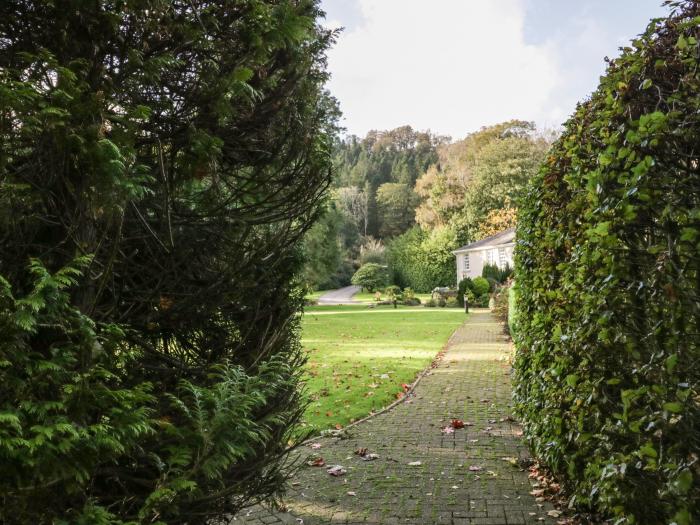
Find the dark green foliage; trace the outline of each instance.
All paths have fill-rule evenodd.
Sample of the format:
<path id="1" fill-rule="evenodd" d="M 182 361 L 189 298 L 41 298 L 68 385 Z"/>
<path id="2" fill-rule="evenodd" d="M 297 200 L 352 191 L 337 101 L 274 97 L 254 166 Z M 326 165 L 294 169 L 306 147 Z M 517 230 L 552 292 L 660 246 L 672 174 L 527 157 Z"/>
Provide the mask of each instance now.
<path id="1" fill-rule="evenodd" d="M 618 523 L 691 525 L 700 521 L 700 473 L 697 454 L 700 449 L 700 259 L 700 151 L 700 58 L 700 5 L 696 2 L 672 2 L 673 15 L 653 24 L 610 67 L 594 95 L 577 109 L 532 187 L 518 218 L 516 264 L 518 309 L 516 394 L 517 408 L 535 452 L 563 482 L 576 503 L 618 518 Z"/>
<path id="2" fill-rule="evenodd" d="M 343 251 L 340 242 L 340 230 L 343 220 L 342 215 L 336 208 L 335 203 L 331 202 L 325 212 L 318 221 L 307 233 L 304 239 L 304 251 L 306 262 L 304 269 L 304 280 L 311 289 L 325 289 L 335 282 L 339 269 L 342 269 Z"/>
<path id="3" fill-rule="evenodd" d="M 511 277 L 513 273 L 513 269 L 507 265 L 502 269 L 495 265 L 489 264 L 485 264 L 482 270 L 482 277 L 493 280 L 497 283 L 501 284 Z"/>
<path id="4" fill-rule="evenodd" d="M 455 284 L 455 266 L 454 256 L 451 251 L 456 245 L 455 235 L 452 231 L 446 228 L 436 230 L 429 233 L 415 227 L 402 235 L 391 241 L 387 249 L 387 258 L 392 277 L 392 281 L 399 286 L 408 286 L 420 293 L 427 293 L 438 287 L 451 286 Z"/>
<path id="5" fill-rule="evenodd" d="M 507 315 L 507 324 L 509 332 L 512 338 L 515 338 L 519 325 L 519 317 L 518 302 L 516 298 L 516 288 L 514 284 L 507 288 L 508 292 Z"/>
<path id="6" fill-rule="evenodd" d="M 464 296 L 467 290 L 471 290 L 473 288 L 473 284 L 472 279 L 468 277 L 461 280 L 458 285 L 457 299 L 459 306 L 464 307 Z"/>
<path id="7" fill-rule="evenodd" d="M 330 179 L 330 151 L 336 108 L 322 87 L 327 78 L 324 53 L 334 36 L 315 23 L 320 14 L 316 1 L 110 0 L 0 1 L 0 272 L 2 276 L 0 358 L 0 521 L 4 523 L 211 523 L 251 502 L 277 495 L 290 471 L 285 461 L 303 405 L 297 386 L 302 358 L 298 337 L 300 242 L 316 217 Z M 65 269 L 78 258 L 84 275 Z"/>
<path id="8" fill-rule="evenodd" d="M 388 131 L 371 131 L 362 139 L 352 136 L 335 144 L 333 162 L 337 173 L 333 184 L 338 187 L 354 187 L 367 192 L 368 198 L 368 217 L 367 228 L 361 233 L 375 237 L 395 236 L 406 231 L 413 223 L 415 204 L 401 208 L 398 204 L 402 202 L 410 203 L 413 198 L 412 189 L 416 181 L 428 168 L 438 160 L 437 145 L 446 142 L 447 137 L 439 137 L 426 132 L 416 132 L 408 125 Z M 394 189 L 382 198 L 376 193 L 383 184 L 391 184 L 384 189 Z"/>
<path id="9" fill-rule="evenodd" d="M 352 277 L 351 281 L 354 285 L 363 287 L 365 289 L 370 292 L 383 288 L 386 284 L 388 280 L 388 273 L 386 267 L 373 263 L 367 263 L 359 268 Z"/>

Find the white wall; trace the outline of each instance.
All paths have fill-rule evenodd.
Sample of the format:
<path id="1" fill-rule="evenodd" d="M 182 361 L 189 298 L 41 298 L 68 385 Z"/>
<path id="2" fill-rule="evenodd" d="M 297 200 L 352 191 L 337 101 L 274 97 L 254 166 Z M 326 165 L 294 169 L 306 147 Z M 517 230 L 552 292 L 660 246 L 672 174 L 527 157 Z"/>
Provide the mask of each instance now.
<path id="1" fill-rule="evenodd" d="M 475 278 L 482 275 L 483 268 L 489 261 L 489 254 L 492 258 L 492 263 L 502 267 L 499 254 L 499 248 L 492 248 L 488 249 L 456 254 L 457 283 L 465 277 Z M 505 246 L 505 259 L 507 264 L 513 268 L 513 246 Z M 465 256 L 469 256 L 469 270 L 465 270 Z"/>

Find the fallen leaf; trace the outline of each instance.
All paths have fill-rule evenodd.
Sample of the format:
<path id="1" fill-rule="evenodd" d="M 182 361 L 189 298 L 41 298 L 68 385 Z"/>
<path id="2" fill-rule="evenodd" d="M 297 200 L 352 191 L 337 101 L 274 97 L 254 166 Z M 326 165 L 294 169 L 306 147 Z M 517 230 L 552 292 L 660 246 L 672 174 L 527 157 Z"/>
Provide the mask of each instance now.
<path id="1" fill-rule="evenodd" d="M 325 465 L 325 460 L 321 457 L 319 457 L 312 460 L 308 461 L 307 460 L 307 465 L 313 467 L 321 467 Z"/>
<path id="2" fill-rule="evenodd" d="M 555 510 L 551 510 L 547 512 L 547 515 L 551 517 L 557 518 L 561 515 L 561 511 Z"/>
<path id="3" fill-rule="evenodd" d="M 313 449 L 317 449 L 321 448 L 322 445 L 319 443 L 312 443 L 308 446 Z"/>
<path id="4" fill-rule="evenodd" d="M 354 454 L 360 456 L 364 456 L 368 453 L 368 449 L 366 448 L 362 447 L 355 450 Z"/>
<path id="5" fill-rule="evenodd" d="M 454 433 L 454 428 L 450 427 L 452 426 L 448 426 L 446 427 L 445 427 L 441 430 L 443 434 L 450 434 Z"/>
<path id="6" fill-rule="evenodd" d="M 344 427 L 340 424 L 336 424 L 335 427 L 336 430 L 340 430 Z"/>
<path id="7" fill-rule="evenodd" d="M 451 423 L 452 428 L 456 429 L 460 429 L 465 427 L 465 423 L 462 420 L 458 419 L 453 419 L 452 418 Z"/>
<path id="8" fill-rule="evenodd" d="M 421 461 L 415 461 L 413 462 L 409 462 L 408 465 L 411 466 L 418 466 L 422 465 Z"/>
<path id="9" fill-rule="evenodd" d="M 374 453 L 370 453 L 360 457 L 362 458 L 359 458 L 364 461 L 372 461 L 378 459 L 380 456 L 378 454 Z"/>
<path id="10" fill-rule="evenodd" d="M 347 494 L 349 496 L 356 496 L 356 492 L 352 491 L 348 491 Z"/>
<path id="11" fill-rule="evenodd" d="M 481 471 L 484 469 L 480 466 L 473 465 L 469 467 L 469 471 L 474 471 L 472 472 Z"/>
<path id="12" fill-rule="evenodd" d="M 327 469 L 327 473 L 332 476 L 336 477 L 344 475 L 347 471 L 340 465 L 335 465 Z"/>

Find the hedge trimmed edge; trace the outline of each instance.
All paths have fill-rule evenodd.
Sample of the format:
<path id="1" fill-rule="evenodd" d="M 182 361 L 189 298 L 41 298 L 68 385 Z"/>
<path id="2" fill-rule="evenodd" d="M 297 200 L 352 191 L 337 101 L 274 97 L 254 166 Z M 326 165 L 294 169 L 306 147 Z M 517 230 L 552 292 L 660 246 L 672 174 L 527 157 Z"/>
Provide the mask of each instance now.
<path id="1" fill-rule="evenodd" d="M 696 1 L 666 2 L 672 11 L 667 19 L 656 20 L 610 66 L 591 98 L 579 106 L 552 150 L 520 210 L 517 234 L 516 275 L 518 314 L 515 403 L 534 452 L 560 479 L 576 505 L 616 518 L 616 523 L 691 525 L 700 521 L 700 413 L 699 402 L 700 350 L 700 72 L 700 4 Z"/>

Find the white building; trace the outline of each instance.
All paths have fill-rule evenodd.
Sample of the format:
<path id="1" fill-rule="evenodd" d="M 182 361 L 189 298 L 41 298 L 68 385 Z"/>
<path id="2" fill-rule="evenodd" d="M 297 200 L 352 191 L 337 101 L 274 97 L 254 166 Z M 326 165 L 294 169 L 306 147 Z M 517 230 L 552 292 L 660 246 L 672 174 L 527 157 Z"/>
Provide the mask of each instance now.
<path id="1" fill-rule="evenodd" d="M 496 265 L 500 268 L 504 268 L 507 266 L 513 267 L 513 252 L 515 244 L 515 227 L 462 247 L 452 252 L 456 257 L 457 283 L 466 277 L 473 278 L 481 276 L 483 268 L 486 264 Z"/>

